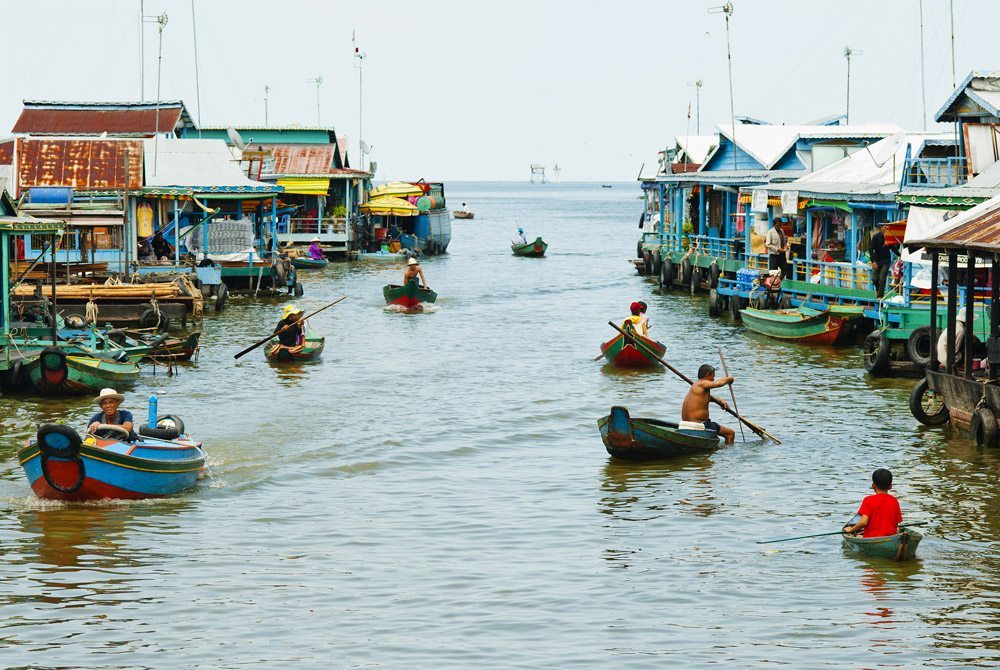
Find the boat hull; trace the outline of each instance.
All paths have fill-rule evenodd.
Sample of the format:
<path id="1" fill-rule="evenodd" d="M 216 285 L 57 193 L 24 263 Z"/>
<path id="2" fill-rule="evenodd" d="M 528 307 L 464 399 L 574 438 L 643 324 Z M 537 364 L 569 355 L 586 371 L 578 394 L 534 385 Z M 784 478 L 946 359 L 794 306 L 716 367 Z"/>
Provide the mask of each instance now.
<path id="1" fill-rule="evenodd" d="M 68 354 L 62 351 L 62 363 L 49 362 L 47 353 L 44 349 L 37 357 L 25 366 L 28 377 L 35 391 L 44 395 L 68 395 L 98 392 L 103 388 L 111 387 L 118 388 L 131 385 L 139 376 L 139 367 L 133 362 L 118 362 L 87 356 Z"/>
<path id="2" fill-rule="evenodd" d="M 663 344 L 635 334 L 625 336 L 620 334 L 601 345 L 601 350 L 608 363 L 616 367 L 639 369 L 657 366 L 658 362 L 647 352 L 653 353 L 662 358 L 667 350 Z"/>
<path id="3" fill-rule="evenodd" d="M 29 441 L 27 445 L 18 451 L 18 459 L 35 494 L 40 498 L 68 501 L 82 501 L 108 499 L 138 499 L 160 497 L 177 493 L 194 486 L 207 458 L 200 444 L 183 437 L 173 441 L 144 438 L 134 443 L 88 437 L 81 445 L 77 456 L 70 458 L 44 457 L 35 440 Z M 82 474 L 82 482 L 76 485 Z"/>
<path id="4" fill-rule="evenodd" d="M 270 346 L 265 349 L 265 358 L 270 362 L 278 363 L 287 362 L 305 362 L 318 360 L 322 354 L 325 344 L 325 337 L 311 337 L 307 336 L 301 349 L 296 351 L 290 351 L 289 349 L 278 346 Z"/>
<path id="5" fill-rule="evenodd" d="M 625 407 L 616 406 L 611 408 L 610 415 L 598 419 L 598 425 L 604 444 L 609 455 L 618 459 L 633 461 L 647 461 L 710 453 L 719 447 L 719 438 L 717 432 L 706 430 L 683 430 L 673 423 L 646 418 L 632 418 Z"/>
<path id="6" fill-rule="evenodd" d="M 904 532 L 889 536 L 869 538 L 857 537 L 845 534 L 843 536 L 845 547 L 856 553 L 870 557 L 894 560 L 910 560 L 914 558 L 919 544 L 922 538 L 922 534 L 915 530 L 904 526 Z"/>
<path id="7" fill-rule="evenodd" d="M 452 212 L 455 219 L 474 219 L 474 212 L 464 211 L 459 210 Z"/>
<path id="8" fill-rule="evenodd" d="M 549 245 L 543 241 L 541 237 L 537 237 L 535 241 L 523 245 L 513 244 L 511 246 L 513 255 L 524 257 L 534 257 L 536 258 L 543 257 Z"/>
<path id="9" fill-rule="evenodd" d="M 755 332 L 772 338 L 793 341 L 804 344 L 831 345 L 838 339 L 845 318 L 831 314 L 827 309 L 822 311 L 801 307 L 796 309 L 778 310 L 761 310 L 750 308 L 741 310 L 742 321 L 746 327 Z"/>
<path id="10" fill-rule="evenodd" d="M 397 305 L 409 310 L 417 310 L 422 309 L 424 304 L 436 302 L 437 294 L 432 290 L 425 288 L 421 288 L 415 279 L 403 286 L 397 285 L 386 285 L 383 289 L 384 298 L 387 305 Z"/>
<path id="11" fill-rule="evenodd" d="M 329 264 L 329 261 L 325 259 L 315 259 L 304 257 L 294 257 L 290 259 L 293 267 L 300 269 L 321 269 L 325 267 Z"/>

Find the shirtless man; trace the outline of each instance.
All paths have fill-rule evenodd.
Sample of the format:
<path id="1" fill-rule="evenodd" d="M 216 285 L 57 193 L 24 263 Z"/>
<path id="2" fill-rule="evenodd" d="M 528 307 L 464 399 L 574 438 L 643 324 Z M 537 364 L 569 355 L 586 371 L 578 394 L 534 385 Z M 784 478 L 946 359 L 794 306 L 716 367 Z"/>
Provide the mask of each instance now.
<path id="1" fill-rule="evenodd" d="M 403 284 L 404 286 L 418 277 L 422 288 L 429 288 L 419 263 L 415 258 L 410 258 L 408 261 L 407 266 L 404 272 Z"/>
<path id="2" fill-rule="evenodd" d="M 714 430 L 725 439 L 727 445 L 734 444 L 735 432 L 710 420 L 709 411 L 709 401 L 714 402 L 724 409 L 729 409 L 725 401 L 711 396 L 711 389 L 722 387 L 733 383 L 734 377 L 728 376 L 716 382 L 715 377 L 715 368 L 708 364 L 703 364 L 698 371 L 698 381 L 693 383 L 682 405 L 681 420 L 703 424 L 707 430 Z"/>

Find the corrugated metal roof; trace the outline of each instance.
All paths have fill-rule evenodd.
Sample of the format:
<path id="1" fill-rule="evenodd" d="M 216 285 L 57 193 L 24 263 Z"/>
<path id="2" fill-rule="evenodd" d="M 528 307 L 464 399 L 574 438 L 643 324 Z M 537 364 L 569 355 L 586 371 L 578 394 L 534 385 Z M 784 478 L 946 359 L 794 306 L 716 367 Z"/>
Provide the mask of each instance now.
<path id="1" fill-rule="evenodd" d="M 849 125 L 839 126 L 819 125 L 815 126 L 799 125 L 744 125 L 736 126 L 736 144 L 766 168 L 771 169 L 795 144 L 800 139 L 820 139 L 883 138 L 901 131 L 900 127 L 894 124 Z M 729 124 L 719 124 L 719 131 L 729 139 L 733 140 L 733 126 Z"/>
<path id="2" fill-rule="evenodd" d="M 951 113 L 955 104 L 962 95 L 966 94 L 975 102 L 983 106 L 986 111 L 996 116 L 1000 116 L 1000 97 L 994 94 L 1000 90 L 1000 71 L 992 70 L 972 70 L 953 92 L 934 116 L 935 121 L 940 122 L 954 121 L 957 113 Z"/>
<path id="3" fill-rule="evenodd" d="M 346 134 L 341 134 L 336 136 L 336 141 L 339 160 L 339 165 L 336 167 L 345 168 L 350 168 L 348 153 L 348 138 Z M 362 161 L 362 168 L 363 166 L 363 159 Z"/>
<path id="4" fill-rule="evenodd" d="M 143 149 L 141 140 L 103 139 L 42 139 L 18 138 L 17 143 L 17 193 L 34 186 L 68 186 L 80 191 L 123 190 L 126 186 L 132 191 L 142 187 L 142 159 Z M 128 175 L 127 182 L 125 161 L 126 147 L 128 152 Z"/>
<path id="5" fill-rule="evenodd" d="M 224 141 L 211 139 L 182 139 L 160 140 L 154 144 L 154 139 L 145 139 L 144 144 L 145 186 L 159 192 L 166 188 L 175 188 L 196 193 L 226 192 L 247 193 L 263 192 L 268 193 L 281 192 L 281 188 L 271 184 L 250 180 L 241 170 L 231 151 Z"/>
<path id="6" fill-rule="evenodd" d="M 0 143 L 0 165 L 7 166 L 12 166 L 15 149 L 15 139 L 11 139 L 1 142 Z"/>
<path id="7" fill-rule="evenodd" d="M 991 253 L 1000 253 L 1000 196 L 996 196 L 948 220 L 947 226 L 928 239 L 909 240 L 905 243 L 909 248 L 966 249 Z"/>
<path id="8" fill-rule="evenodd" d="M 138 103 L 87 103 L 44 101 L 24 101 L 24 107 L 12 131 L 17 134 L 46 135 L 99 135 L 106 134 L 112 136 L 151 136 L 157 132 L 171 132 L 180 127 L 194 126 L 181 101 L 159 102 L 159 120 L 157 126 L 157 104 L 148 102 Z"/>
<path id="9" fill-rule="evenodd" d="M 710 184 L 727 185 L 748 185 L 767 184 L 777 179 L 788 180 L 808 174 L 805 170 L 726 170 L 722 171 L 677 173 L 668 175 L 658 175 L 652 181 L 659 183 Z"/>
<path id="10" fill-rule="evenodd" d="M 718 135 L 679 135 L 675 137 L 675 142 L 678 149 L 683 151 L 689 159 L 685 162 L 700 164 L 704 163 L 709 153 L 718 143 Z"/>
<path id="11" fill-rule="evenodd" d="M 265 148 L 272 150 L 274 165 L 272 175 L 278 176 L 287 175 L 310 175 L 325 176 L 332 170 L 336 146 L 329 144 L 321 145 L 309 145 L 287 144 L 285 145 L 271 145 Z"/>

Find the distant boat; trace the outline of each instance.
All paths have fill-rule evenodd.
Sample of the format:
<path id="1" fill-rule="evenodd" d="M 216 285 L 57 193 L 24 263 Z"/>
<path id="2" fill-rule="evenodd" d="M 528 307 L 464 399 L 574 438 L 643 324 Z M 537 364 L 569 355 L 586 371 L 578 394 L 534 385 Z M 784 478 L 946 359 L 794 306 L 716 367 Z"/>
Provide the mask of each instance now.
<path id="1" fill-rule="evenodd" d="M 474 212 L 466 210 L 456 210 L 452 212 L 454 218 L 459 219 L 473 219 L 475 215 Z"/>
<path id="2" fill-rule="evenodd" d="M 611 184 L 603 184 L 602 183 L 601 188 L 611 188 L 614 186 Z"/>

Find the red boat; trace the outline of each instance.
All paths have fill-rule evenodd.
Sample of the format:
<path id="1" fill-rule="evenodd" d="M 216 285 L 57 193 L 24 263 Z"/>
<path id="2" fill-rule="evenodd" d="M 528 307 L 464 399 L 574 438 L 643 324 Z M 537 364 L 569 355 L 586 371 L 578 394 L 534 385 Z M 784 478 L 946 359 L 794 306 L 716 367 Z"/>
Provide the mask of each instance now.
<path id="1" fill-rule="evenodd" d="M 652 357 L 652 353 L 662 358 L 666 351 L 665 346 L 659 342 L 631 333 L 627 337 L 620 334 L 601 345 L 601 351 L 609 363 L 617 367 L 634 368 L 643 368 L 657 365 L 657 361 Z M 640 342 L 638 347 L 636 341 Z"/>

